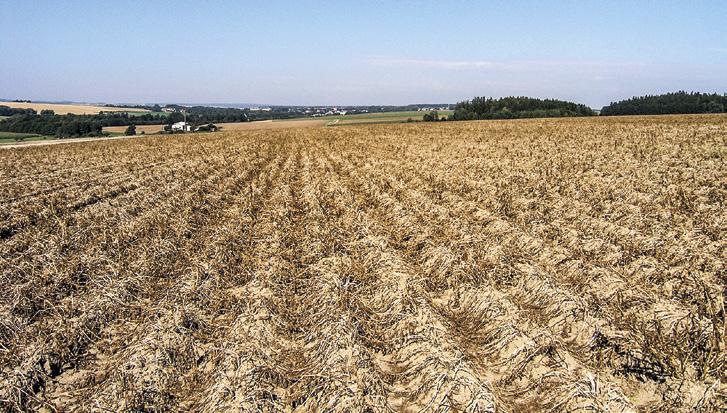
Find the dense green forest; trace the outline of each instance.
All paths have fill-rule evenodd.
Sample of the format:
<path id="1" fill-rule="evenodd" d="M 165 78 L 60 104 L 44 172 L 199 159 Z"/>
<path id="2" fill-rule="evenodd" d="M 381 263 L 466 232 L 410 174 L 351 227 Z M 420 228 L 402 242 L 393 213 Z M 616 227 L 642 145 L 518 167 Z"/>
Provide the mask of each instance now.
<path id="1" fill-rule="evenodd" d="M 17 108 L 13 108 L 6 106 L 4 106 L 0 105 L 0 116 L 9 116 L 29 114 L 34 114 L 37 112 L 33 109 Z"/>
<path id="2" fill-rule="evenodd" d="M 549 117 L 590 116 L 596 115 L 594 111 L 585 105 L 576 103 L 552 99 L 541 99 L 525 97 L 506 97 L 498 99 L 483 97 L 476 97 L 471 100 L 457 103 L 453 115 L 449 115 L 451 120 L 504 119 L 530 118 Z"/>
<path id="3" fill-rule="evenodd" d="M 119 126 L 134 124 L 154 124 L 162 123 L 167 119 L 163 116 L 146 114 L 141 116 L 131 116 L 125 113 L 103 113 L 96 115 L 58 115 L 49 110 L 43 111 L 38 115 L 32 108 L 29 112 L 14 115 L 0 122 L 0 131 L 22 133 L 30 133 L 47 136 L 54 136 L 60 138 L 65 138 L 89 136 L 103 136 L 102 127 L 107 126 Z"/>
<path id="4" fill-rule="evenodd" d="M 675 93 L 670 93 L 659 95 L 650 95 L 632 98 L 613 103 L 604 107 L 601 111 L 601 115 L 607 116 L 612 115 L 646 115 L 671 114 L 725 113 L 727 107 L 727 94 L 722 95 L 680 91 Z"/>
<path id="5" fill-rule="evenodd" d="M 14 115 L 0 122 L 0 131 L 22 133 L 29 133 L 47 136 L 52 136 L 63 138 L 89 136 L 103 136 L 102 129 L 103 125 L 100 122 L 89 119 L 95 116 L 85 115 L 57 115 L 50 111 L 43 111 L 37 115 L 33 109 L 31 114 Z"/>

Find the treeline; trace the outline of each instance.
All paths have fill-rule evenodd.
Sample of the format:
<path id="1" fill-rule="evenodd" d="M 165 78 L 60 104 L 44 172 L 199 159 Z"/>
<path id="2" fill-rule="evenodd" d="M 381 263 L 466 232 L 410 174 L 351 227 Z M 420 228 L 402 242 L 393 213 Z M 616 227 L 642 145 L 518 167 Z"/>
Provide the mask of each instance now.
<path id="1" fill-rule="evenodd" d="M 187 121 L 193 124 L 222 123 L 254 121 L 258 120 L 287 119 L 305 116 L 303 112 L 292 109 L 288 107 L 275 107 L 268 111 L 259 111 L 247 109 L 204 106 L 196 106 L 186 107 L 178 105 L 167 105 L 166 108 L 174 108 L 177 112 L 170 113 L 168 121 L 163 123 L 175 123 L 183 120 L 185 116 L 180 112 L 185 111 Z"/>
<path id="2" fill-rule="evenodd" d="M 127 126 L 133 124 L 160 124 L 166 121 L 166 116 L 147 114 L 136 116 L 125 113 L 105 112 L 95 115 L 78 115 L 74 114 L 58 115 L 51 110 L 44 110 L 38 115 L 35 110 L 27 109 L 23 113 L 13 115 L 0 122 L 0 131 L 22 133 L 29 133 L 60 138 L 66 138 L 92 136 L 103 136 L 103 127 L 110 126 Z"/>
<path id="3" fill-rule="evenodd" d="M 611 104 L 602 108 L 601 115 L 607 116 L 614 115 L 648 115 L 673 114 L 725 113 L 727 106 L 727 94 L 722 95 L 716 94 L 708 94 L 704 93 L 679 91 L 675 93 L 670 93 L 659 95 L 648 95 L 639 97 L 635 97 L 617 102 Z"/>
<path id="4" fill-rule="evenodd" d="M 10 116 L 4 120 L 0 121 L 0 131 L 22 133 L 30 133 L 61 138 L 89 136 L 103 136 L 102 128 L 110 126 L 152 125 L 169 125 L 185 120 L 185 115 L 182 110 L 186 111 L 186 121 L 192 125 L 204 125 L 218 123 L 241 122 L 260 120 L 293 118 L 302 116 L 302 113 L 292 112 L 285 108 L 279 108 L 269 111 L 251 111 L 247 109 L 208 107 L 203 106 L 185 107 L 174 105 L 167 105 L 178 111 L 167 113 L 158 113 L 161 108 L 157 105 L 135 107 L 156 111 L 156 113 L 103 112 L 91 115 L 58 115 L 50 110 L 45 110 L 38 114 L 34 109 L 17 109 L 6 107 L 0 107 L 0 116 Z"/>
<path id="5" fill-rule="evenodd" d="M 186 111 L 186 121 L 192 124 L 199 124 L 229 122 L 244 122 L 249 120 L 248 110 L 244 109 L 196 106 L 192 107 L 185 107 L 177 105 L 167 105 L 166 108 L 173 108 L 175 112 L 159 113 L 149 113 L 103 112 L 97 115 L 92 115 L 94 121 L 98 121 L 104 126 L 127 126 L 133 124 L 137 125 L 160 124 L 171 124 L 183 121 L 185 120 L 185 114 L 181 111 Z M 156 105 L 152 106 L 133 106 L 133 108 L 143 109 L 147 109 L 153 112 L 160 112 L 161 108 Z"/>
<path id="6" fill-rule="evenodd" d="M 571 102 L 552 99 L 541 99 L 526 97 L 506 97 L 497 99 L 484 97 L 476 97 L 471 100 L 457 103 L 453 114 L 449 116 L 451 120 L 505 119 L 530 118 L 553 117 L 592 116 L 596 114 L 592 109 L 585 105 Z"/>
<path id="7" fill-rule="evenodd" d="M 54 136 L 58 138 L 65 138 L 91 136 L 103 136 L 103 126 L 100 122 L 84 119 L 88 116 L 80 115 L 56 115 L 51 111 L 43 111 L 39 114 L 29 114 L 15 115 L 0 122 L 0 131 L 22 133 L 29 133 L 47 136 Z"/>
<path id="8" fill-rule="evenodd" d="M 33 109 L 27 108 L 12 108 L 4 105 L 0 105 L 0 116 L 12 116 L 17 115 L 34 114 L 37 112 Z"/>
<path id="9" fill-rule="evenodd" d="M 187 113 L 187 121 L 194 124 L 231 122 L 245 122 L 249 120 L 249 110 L 234 108 L 207 107 L 203 106 L 187 107 L 189 108 L 179 107 L 174 107 L 179 110 L 185 110 Z M 173 123 L 178 122 L 183 120 L 183 115 L 179 111 L 171 114 L 175 119 Z"/>
<path id="10" fill-rule="evenodd" d="M 184 114 L 177 112 L 162 114 L 157 113 L 131 114 L 124 112 L 103 112 L 92 115 L 58 115 L 50 110 L 45 110 L 38 114 L 34 109 L 16 109 L 4 107 L 0 109 L 0 115 L 9 117 L 0 122 L 0 131 L 22 133 L 29 133 L 60 138 L 67 138 L 89 136 L 103 136 L 103 127 L 112 126 L 146 125 L 153 124 L 165 124 L 170 125 L 184 120 Z M 224 122 L 242 122 L 250 120 L 245 111 L 238 109 L 195 107 L 187 109 L 187 122 L 196 125 Z"/>
<path id="11" fill-rule="evenodd" d="M 431 122 L 446 121 L 447 119 L 446 117 L 442 116 L 439 115 L 438 111 L 435 110 L 428 113 L 424 114 L 422 120 L 425 122 Z"/>
<path id="12" fill-rule="evenodd" d="M 154 114 L 150 113 L 136 114 L 137 113 L 132 114 L 124 112 L 102 112 L 96 115 L 75 115 L 82 121 L 97 122 L 104 126 L 127 126 L 132 124 L 141 125 L 150 125 L 163 124 L 169 121 L 169 115 L 165 114 Z M 68 116 L 75 116 L 73 115 L 65 115 Z"/>
<path id="13" fill-rule="evenodd" d="M 132 124 L 139 125 L 148 125 L 171 124 L 183 121 L 185 120 L 185 116 L 181 111 L 186 110 L 186 121 L 192 124 L 199 124 L 229 122 L 243 122 L 247 121 L 252 117 L 248 115 L 247 110 L 228 108 L 218 108 L 197 106 L 193 107 L 185 107 L 168 105 L 178 111 L 165 113 L 149 113 L 103 112 L 97 115 L 84 115 L 90 118 L 86 120 L 99 122 L 104 126 L 127 126 Z"/>

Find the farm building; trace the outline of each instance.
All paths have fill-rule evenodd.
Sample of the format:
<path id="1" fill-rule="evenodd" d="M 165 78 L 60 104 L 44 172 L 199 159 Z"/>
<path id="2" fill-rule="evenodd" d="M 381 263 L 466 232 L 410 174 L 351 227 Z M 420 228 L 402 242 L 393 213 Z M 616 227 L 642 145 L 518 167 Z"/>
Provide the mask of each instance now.
<path id="1" fill-rule="evenodd" d="M 196 132 L 213 132 L 217 131 L 217 126 L 211 123 L 209 124 L 201 125 L 196 127 L 194 130 Z"/>
<path id="2" fill-rule="evenodd" d="M 189 123 L 185 122 L 179 122 L 172 124 L 171 129 L 173 131 L 182 131 L 187 132 L 191 131 L 191 126 Z"/>

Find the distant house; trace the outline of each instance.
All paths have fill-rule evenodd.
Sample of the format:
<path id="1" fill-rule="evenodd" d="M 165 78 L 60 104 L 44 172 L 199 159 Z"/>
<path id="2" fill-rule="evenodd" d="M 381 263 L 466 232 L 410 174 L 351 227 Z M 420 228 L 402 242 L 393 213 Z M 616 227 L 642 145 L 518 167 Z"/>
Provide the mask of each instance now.
<path id="1" fill-rule="evenodd" d="M 191 126 L 189 123 L 185 122 L 179 122 L 172 124 L 171 129 L 173 131 L 180 131 L 187 132 L 191 131 Z"/>
<path id="2" fill-rule="evenodd" d="M 176 112 L 176 109 L 172 107 L 166 107 L 162 108 L 162 111 L 167 113 L 171 113 Z"/>

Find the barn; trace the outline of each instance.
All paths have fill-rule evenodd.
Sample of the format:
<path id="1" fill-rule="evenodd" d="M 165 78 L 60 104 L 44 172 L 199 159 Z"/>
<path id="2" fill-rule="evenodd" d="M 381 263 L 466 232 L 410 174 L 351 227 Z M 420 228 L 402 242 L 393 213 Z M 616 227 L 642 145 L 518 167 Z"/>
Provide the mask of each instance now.
<path id="1" fill-rule="evenodd" d="M 179 122 L 172 124 L 171 129 L 173 131 L 180 131 L 187 132 L 191 131 L 191 126 L 189 123 L 185 122 Z"/>

